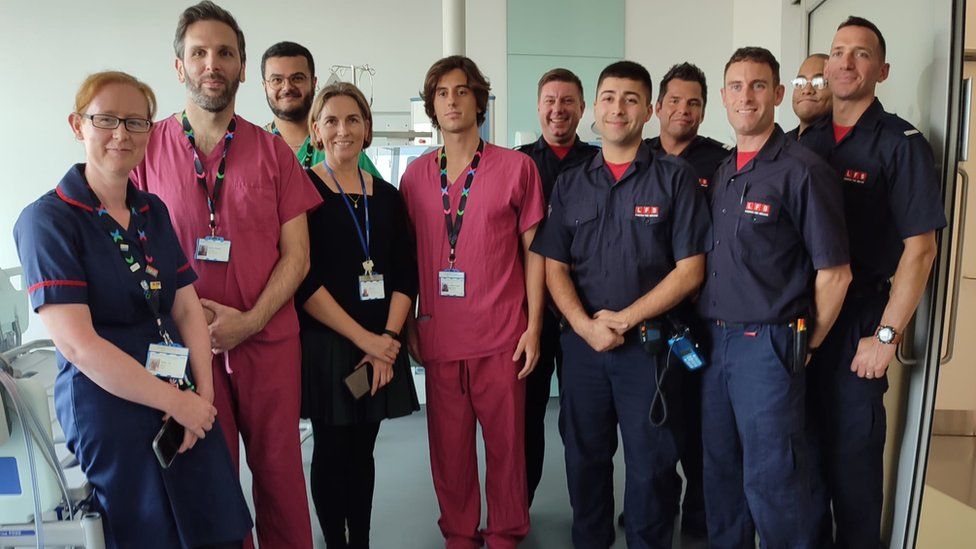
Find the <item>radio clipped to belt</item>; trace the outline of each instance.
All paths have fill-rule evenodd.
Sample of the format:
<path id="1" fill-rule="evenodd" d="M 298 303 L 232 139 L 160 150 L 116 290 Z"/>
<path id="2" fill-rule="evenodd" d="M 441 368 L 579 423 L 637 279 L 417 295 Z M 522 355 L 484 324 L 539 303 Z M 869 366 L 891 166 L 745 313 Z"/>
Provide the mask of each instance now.
<path id="1" fill-rule="evenodd" d="M 801 316 L 788 324 L 791 330 L 792 348 L 791 358 L 789 366 L 789 374 L 795 375 L 804 369 L 809 350 L 809 325 L 807 317 Z"/>

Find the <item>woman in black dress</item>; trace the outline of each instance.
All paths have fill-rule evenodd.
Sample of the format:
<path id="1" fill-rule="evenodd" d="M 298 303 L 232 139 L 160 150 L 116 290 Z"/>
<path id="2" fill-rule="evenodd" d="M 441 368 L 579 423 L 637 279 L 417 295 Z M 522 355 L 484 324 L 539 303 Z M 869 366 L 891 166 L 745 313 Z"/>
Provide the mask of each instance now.
<path id="1" fill-rule="evenodd" d="M 314 439 L 310 486 L 318 517 L 329 549 L 368 547 L 370 515 L 375 474 L 373 450 L 381 419 L 405 416 L 419 409 L 406 351 L 401 353 L 399 335 L 417 290 L 416 251 L 408 226 L 405 207 L 395 187 L 359 169 L 359 154 L 372 140 L 372 118 L 367 101 L 356 87 L 344 82 L 325 87 L 315 98 L 309 118 L 312 145 L 326 152 L 326 160 L 307 171 L 325 201 L 309 218 L 311 270 L 296 295 L 300 318 L 303 359 L 302 415 L 312 420 Z M 342 380 L 360 366 L 371 369 L 371 392 L 357 401 Z"/>

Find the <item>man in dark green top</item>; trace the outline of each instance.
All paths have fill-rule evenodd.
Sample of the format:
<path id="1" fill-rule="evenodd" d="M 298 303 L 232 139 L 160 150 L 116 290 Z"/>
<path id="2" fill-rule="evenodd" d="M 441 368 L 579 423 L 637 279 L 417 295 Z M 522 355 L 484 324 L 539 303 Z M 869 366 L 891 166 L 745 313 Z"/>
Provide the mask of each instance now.
<path id="1" fill-rule="evenodd" d="M 311 107 L 317 83 L 315 74 L 313 57 L 307 48 L 296 43 L 286 41 L 272 45 L 262 56 L 261 68 L 263 85 L 269 107 L 274 115 L 273 121 L 264 126 L 265 130 L 281 136 L 295 152 L 300 163 L 305 169 L 325 160 L 325 153 L 315 148 L 310 142 L 307 117 Z M 360 153 L 359 166 L 368 173 L 383 178 L 365 153 Z"/>

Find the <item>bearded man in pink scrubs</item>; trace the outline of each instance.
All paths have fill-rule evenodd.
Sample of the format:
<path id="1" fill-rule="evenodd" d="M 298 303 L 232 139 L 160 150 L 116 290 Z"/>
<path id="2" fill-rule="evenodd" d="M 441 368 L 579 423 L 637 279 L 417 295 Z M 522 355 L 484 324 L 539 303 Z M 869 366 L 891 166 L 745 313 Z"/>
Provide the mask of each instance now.
<path id="1" fill-rule="evenodd" d="M 477 127 L 485 120 L 490 85 L 472 60 L 457 55 L 437 61 L 428 71 L 422 91 L 426 113 L 442 134 L 444 146 L 411 162 L 401 179 L 401 189 L 417 239 L 419 276 L 418 315 L 409 334 L 409 352 L 426 366 L 427 415 L 433 480 L 441 511 L 439 525 L 448 548 L 514 547 L 529 531 L 524 446 L 525 379 L 538 360 L 544 287 L 544 261 L 529 248 L 543 214 L 543 195 L 537 167 L 527 155 L 482 141 Z M 479 531 L 481 498 L 476 453 L 476 422 L 481 424 L 486 453 L 487 530 Z"/>
<path id="2" fill-rule="evenodd" d="M 311 533 L 298 430 L 300 402 L 300 353 L 297 318 L 291 297 L 309 269 L 306 213 L 322 200 L 285 142 L 234 114 L 235 94 L 244 77 L 245 51 L 244 36 L 232 15 L 208 0 L 186 9 L 179 19 L 175 41 L 177 77 L 188 88 L 185 110 L 155 124 L 144 161 L 131 175 L 137 186 L 164 199 L 182 246 L 199 276 L 195 286 L 208 315 L 214 370 L 215 406 L 231 455 L 238 463 L 239 434 L 243 439 L 254 480 L 253 496 L 260 547 L 312 548 Z M 253 546 L 249 535 L 245 545 Z"/>

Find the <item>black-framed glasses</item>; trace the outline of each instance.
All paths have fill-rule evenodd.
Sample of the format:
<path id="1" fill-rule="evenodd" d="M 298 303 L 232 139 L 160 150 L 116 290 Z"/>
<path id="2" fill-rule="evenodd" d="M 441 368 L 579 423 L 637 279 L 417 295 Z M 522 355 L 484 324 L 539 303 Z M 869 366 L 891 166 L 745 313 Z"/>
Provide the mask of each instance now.
<path id="1" fill-rule="evenodd" d="M 120 124 L 124 124 L 127 131 L 134 133 L 146 133 L 150 131 L 153 124 L 152 120 L 141 118 L 120 118 L 112 115 L 104 114 L 94 114 L 76 113 L 79 117 L 89 119 L 94 127 L 104 129 L 114 129 L 118 128 Z"/>
<path id="2" fill-rule="evenodd" d="M 303 73 L 299 72 L 286 77 L 278 75 L 274 75 L 265 81 L 272 89 L 276 91 L 281 89 L 284 85 L 285 81 L 289 82 L 293 87 L 303 87 L 309 80 L 309 76 Z"/>
<path id="3" fill-rule="evenodd" d="M 822 76 L 817 76 L 811 79 L 800 76 L 798 76 L 791 81 L 793 88 L 798 90 L 804 88 L 809 84 L 815 89 L 823 89 L 827 87 L 827 80 Z"/>

